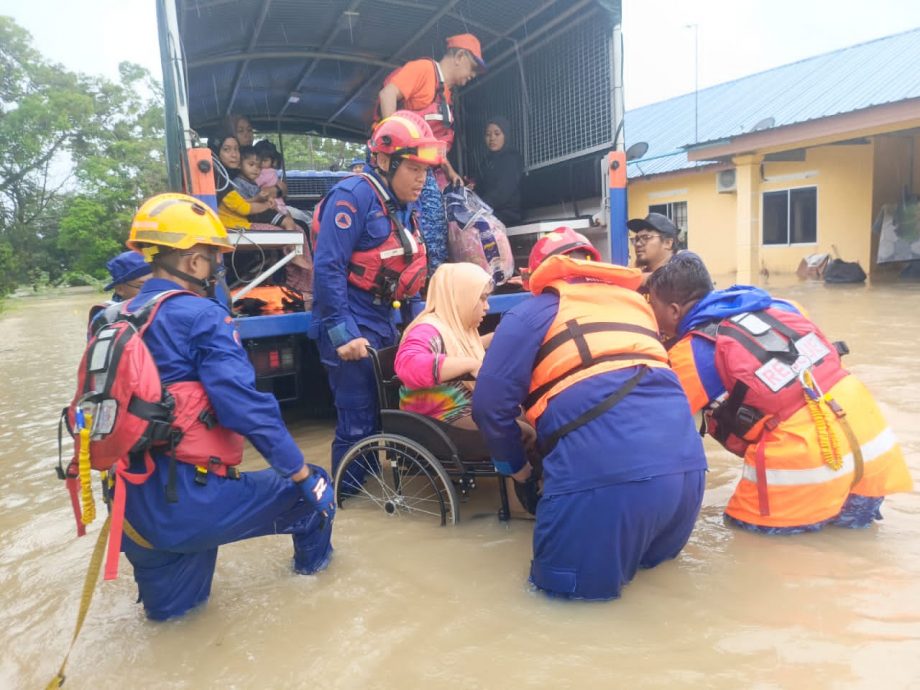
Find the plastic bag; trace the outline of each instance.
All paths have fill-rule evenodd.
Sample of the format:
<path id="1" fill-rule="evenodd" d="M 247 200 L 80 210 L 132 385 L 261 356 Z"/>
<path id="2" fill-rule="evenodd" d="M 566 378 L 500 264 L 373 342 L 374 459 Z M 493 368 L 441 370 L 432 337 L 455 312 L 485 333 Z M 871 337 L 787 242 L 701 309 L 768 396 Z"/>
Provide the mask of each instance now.
<path id="1" fill-rule="evenodd" d="M 493 213 L 492 208 L 480 199 L 473 191 L 461 186 L 444 189 L 444 196 L 448 226 L 448 244 L 450 260 L 454 262 L 470 262 L 478 265 L 491 274 L 495 285 L 503 285 L 514 273 L 514 259 L 511 247 L 506 234 L 504 225 Z"/>

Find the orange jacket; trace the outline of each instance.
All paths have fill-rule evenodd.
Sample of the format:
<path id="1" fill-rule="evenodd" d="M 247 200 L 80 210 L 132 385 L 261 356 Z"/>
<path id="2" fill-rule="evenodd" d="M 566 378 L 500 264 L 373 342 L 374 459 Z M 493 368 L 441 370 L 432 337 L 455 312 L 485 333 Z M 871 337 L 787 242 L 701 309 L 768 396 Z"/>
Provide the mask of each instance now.
<path id="1" fill-rule="evenodd" d="M 559 295 L 559 310 L 548 331 L 536 358 L 528 397 L 524 404 L 526 417 L 533 425 L 542 414 L 551 398 L 575 383 L 604 372 L 640 365 L 655 367 L 667 367 L 667 354 L 659 339 L 656 322 L 649 304 L 636 291 L 642 280 L 638 270 L 605 263 L 577 260 L 561 254 L 549 258 L 534 271 L 529 282 L 531 291 L 536 295 L 549 290 Z"/>
<path id="2" fill-rule="evenodd" d="M 843 455 L 841 468 L 835 469 L 825 463 L 815 423 L 805 404 L 772 429 L 765 428 L 757 442 L 750 445 L 745 452 L 741 478 L 725 510 L 728 515 L 749 524 L 770 527 L 793 527 L 815 524 L 837 516 L 850 493 L 875 497 L 912 489 L 912 483 L 901 450 L 894 435 L 869 392 L 855 376 L 848 374 L 825 392 L 841 406 L 860 446 L 863 462 L 863 476 L 856 483 L 854 455 L 840 421 L 822 404 L 826 411 L 825 417 Z M 687 335 L 669 351 L 672 367 L 680 380 L 694 413 L 699 412 L 711 402 L 700 375 L 700 368 L 712 367 L 712 362 L 695 362 L 692 340 L 697 336 Z M 758 465 L 762 468 L 765 496 L 758 480 Z M 769 508 L 764 515 L 764 503 Z"/>

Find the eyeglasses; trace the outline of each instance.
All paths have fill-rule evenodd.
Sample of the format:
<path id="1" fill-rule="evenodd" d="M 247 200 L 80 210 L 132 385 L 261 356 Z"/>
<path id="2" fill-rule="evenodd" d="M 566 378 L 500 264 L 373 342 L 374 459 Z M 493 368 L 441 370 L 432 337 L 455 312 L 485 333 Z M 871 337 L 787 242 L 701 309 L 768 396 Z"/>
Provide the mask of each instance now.
<path id="1" fill-rule="evenodd" d="M 211 264 L 213 265 L 219 258 L 219 254 L 208 254 L 194 251 L 192 252 L 182 252 L 179 256 L 200 256 Z M 217 279 L 221 279 L 226 276 L 227 269 L 222 263 L 218 263 L 213 271 L 213 277 Z"/>
<path id="2" fill-rule="evenodd" d="M 650 240 L 662 236 L 658 233 L 647 233 L 649 234 L 637 235 L 631 238 L 630 239 L 631 243 L 636 246 L 646 244 Z"/>

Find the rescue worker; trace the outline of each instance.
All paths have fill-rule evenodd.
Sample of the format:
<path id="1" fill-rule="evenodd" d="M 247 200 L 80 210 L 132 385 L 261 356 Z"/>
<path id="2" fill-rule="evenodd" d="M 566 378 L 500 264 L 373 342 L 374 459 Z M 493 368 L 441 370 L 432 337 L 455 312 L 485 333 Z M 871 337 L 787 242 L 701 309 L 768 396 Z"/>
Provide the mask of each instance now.
<path id="1" fill-rule="evenodd" d="M 447 37 L 445 54 L 438 60 L 424 58 L 411 61 L 389 74 L 378 96 L 377 119 L 386 118 L 399 109 L 414 111 L 423 117 L 430 126 L 435 137 L 444 142 L 446 152 L 450 152 L 455 136 L 452 103 L 452 90 L 465 85 L 486 69 L 479 40 L 471 33 Z M 447 226 L 441 191 L 448 185 L 463 185 L 462 177 L 456 172 L 445 155 L 440 166 L 433 168 L 427 179 L 419 201 L 421 212 L 421 229 L 428 248 L 429 274 L 433 274 L 437 267 L 447 259 Z"/>
<path id="2" fill-rule="evenodd" d="M 673 336 L 669 360 L 687 395 L 693 413 L 704 411 L 705 430 L 731 451 L 744 458 L 741 478 L 725 510 L 728 522 L 756 532 L 783 535 L 817 530 L 827 524 L 853 528 L 864 527 L 881 518 L 879 508 L 887 494 L 910 490 L 912 485 L 899 444 L 866 387 L 854 376 L 841 367 L 837 348 L 794 304 L 772 298 L 766 291 L 745 285 L 715 291 L 709 274 L 699 256 L 684 251 L 654 273 L 649 282 L 651 304 L 663 335 Z"/>
<path id="3" fill-rule="evenodd" d="M 314 276 L 313 335 L 317 338 L 321 359 L 327 369 L 337 414 L 337 425 L 331 452 L 333 475 L 346 451 L 359 440 L 375 432 L 378 422 L 376 383 L 366 347 L 382 348 L 396 344 L 397 335 L 393 315 L 394 302 L 417 293 L 424 284 L 426 252 L 418 230 L 415 205 L 430 167 L 442 163 L 444 147 L 420 116 L 408 111 L 399 111 L 378 123 L 368 143 L 370 161 L 364 173 L 347 177 L 336 185 L 323 200 L 319 212 L 319 231 L 314 240 Z"/>
<path id="4" fill-rule="evenodd" d="M 530 254 L 529 289 L 535 296 L 505 313 L 484 359 L 473 395 L 473 417 L 488 443 L 496 470 L 521 482 L 531 475 L 517 422 L 522 404 L 526 419 L 536 427 L 539 446 L 543 453 L 543 496 L 537 506 L 530 580 L 536 587 L 560 598 L 615 599 L 640 567 L 649 568 L 678 555 L 689 538 L 703 498 L 706 464 L 702 445 L 679 382 L 667 364 L 667 355 L 659 340 L 651 308 L 636 291 L 641 279 L 638 270 L 599 262 L 599 254 L 584 237 L 563 226 L 538 241 Z"/>
<path id="5" fill-rule="evenodd" d="M 332 553 L 330 538 L 335 509 L 329 477 L 321 467 L 305 464 L 301 451 L 284 426 L 275 398 L 255 389 L 255 375 L 225 306 L 213 298 L 214 287 L 223 270 L 220 253 L 233 250 L 216 212 L 194 198 L 180 194 L 161 194 L 146 201 L 134 217 L 127 245 L 151 262 L 152 276 L 127 307 L 133 314 L 159 297 L 162 301 L 142 337 L 158 368 L 163 385 L 171 388 L 178 410 L 190 407 L 189 419 L 174 422 L 186 431 L 174 452 L 175 461 L 164 452 L 154 452 L 151 465 L 138 475 L 125 474 L 124 500 L 125 534 L 121 545 L 132 567 L 147 616 L 158 621 L 183 614 L 209 597 L 219 545 L 253 537 L 272 534 L 292 534 L 294 546 L 294 571 L 308 575 L 326 568 Z M 250 441 L 272 466 L 268 470 L 238 473 L 243 446 L 241 435 Z M 212 456 L 202 464 L 191 464 L 194 455 Z M 119 511 L 119 493 L 116 487 L 112 521 Z M 178 290 L 194 292 L 162 298 L 165 292 Z M 153 473 L 143 482 L 143 473 Z"/>
<path id="6" fill-rule="evenodd" d="M 90 310 L 89 318 L 91 334 L 101 323 L 107 323 L 114 319 L 123 301 L 133 298 L 139 291 L 145 281 L 149 278 L 151 270 L 150 265 L 145 261 L 140 253 L 133 251 L 126 251 L 107 261 L 106 266 L 111 278 L 110 282 L 103 288 L 105 291 L 114 290 L 111 297 L 106 303 L 94 305 Z M 105 317 L 101 316 L 102 312 L 106 312 Z"/>
<path id="7" fill-rule="evenodd" d="M 679 229 L 665 215 L 657 213 L 649 213 L 645 219 L 637 218 L 629 220 L 627 224 L 628 229 L 636 234 L 630 239 L 635 249 L 636 260 L 635 265 L 643 271 L 643 282 L 640 292 L 647 293 L 645 285 L 650 275 L 656 270 L 668 262 L 678 251 Z"/>

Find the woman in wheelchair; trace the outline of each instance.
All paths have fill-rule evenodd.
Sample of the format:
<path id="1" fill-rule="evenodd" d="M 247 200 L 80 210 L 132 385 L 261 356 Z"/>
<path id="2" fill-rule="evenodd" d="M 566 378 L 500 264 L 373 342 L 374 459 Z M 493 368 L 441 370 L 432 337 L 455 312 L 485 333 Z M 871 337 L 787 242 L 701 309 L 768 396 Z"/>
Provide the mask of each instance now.
<path id="1" fill-rule="evenodd" d="M 488 299 L 493 287 L 491 276 L 477 265 L 470 263 L 444 263 L 436 271 L 429 282 L 425 310 L 405 328 L 395 360 L 395 372 L 403 385 L 400 391 L 400 408 L 430 417 L 440 422 L 462 458 L 489 458 L 489 451 L 471 415 L 472 394 L 474 382 L 493 334 L 480 336 L 478 329 L 488 309 Z M 534 447 L 536 434 L 532 427 L 520 420 L 525 447 Z"/>

